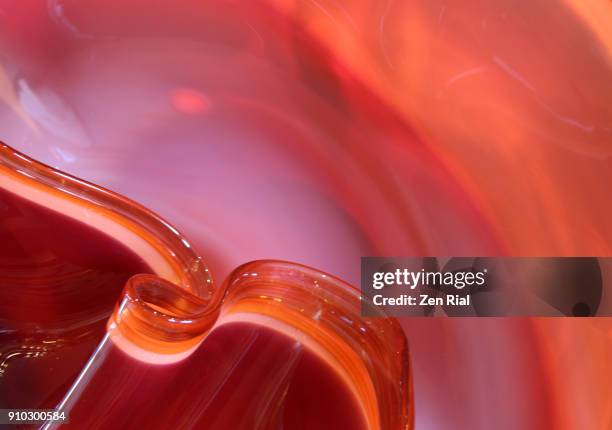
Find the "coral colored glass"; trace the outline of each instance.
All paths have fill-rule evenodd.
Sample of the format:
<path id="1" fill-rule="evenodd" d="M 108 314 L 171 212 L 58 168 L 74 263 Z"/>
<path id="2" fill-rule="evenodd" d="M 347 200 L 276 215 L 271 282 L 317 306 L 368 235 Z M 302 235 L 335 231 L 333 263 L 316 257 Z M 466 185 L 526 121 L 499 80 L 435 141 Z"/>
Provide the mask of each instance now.
<path id="1" fill-rule="evenodd" d="M 36 162 L 4 145 L 0 146 L 0 322 L 0 407 L 5 408 L 58 408 L 70 414 L 69 428 L 339 429 L 409 429 L 413 423 L 410 365 L 405 335 L 395 320 L 385 317 L 361 318 L 359 290 L 330 275 L 296 263 L 266 260 L 247 263 L 235 269 L 222 285 L 215 286 L 200 256 L 172 226 L 134 202 Z M 47 428 L 59 426 L 49 421 Z"/>

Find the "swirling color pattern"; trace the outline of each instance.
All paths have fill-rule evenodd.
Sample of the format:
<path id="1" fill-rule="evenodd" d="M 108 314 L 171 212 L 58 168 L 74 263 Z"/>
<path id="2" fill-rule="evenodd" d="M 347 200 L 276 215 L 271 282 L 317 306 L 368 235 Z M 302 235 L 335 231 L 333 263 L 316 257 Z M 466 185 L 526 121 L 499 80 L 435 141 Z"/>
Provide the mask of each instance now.
<path id="1" fill-rule="evenodd" d="M 237 267 L 222 286 L 214 286 L 210 272 L 192 246 L 176 229 L 148 210 L 127 199 L 39 163 L 2 144 L 0 148 L 0 174 L 3 247 L 0 262 L 0 342 L 0 399 L 11 408 L 56 408 L 70 415 L 70 424 L 49 422 L 44 427 L 68 426 L 74 428 L 143 428 L 278 429 L 339 428 L 364 429 L 411 428 L 413 423 L 412 383 L 406 338 L 397 321 L 372 308 L 378 318 L 363 320 L 358 290 L 332 276 L 299 264 L 264 259 Z"/>
<path id="2" fill-rule="evenodd" d="M 0 1 L 0 138 L 18 150 L 52 166 L 130 197 L 162 215 L 189 238 L 218 280 L 246 261 L 267 258 L 296 261 L 326 271 L 358 285 L 359 257 L 366 255 L 612 255 L 612 224 L 609 220 L 612 146 L 612 3 L 604 0 L 462 1 L 428 0 L 180 1 Z M 609 429 L 612 425 L 611 325 L 608 319 L 409 319 L 400 321 L 412 349 L 416 428 L 523 429 Z M 117 273 L 104 272 L 121 289 L 126 275 L 151 261 L 122 259 L 126 265 Z"/>

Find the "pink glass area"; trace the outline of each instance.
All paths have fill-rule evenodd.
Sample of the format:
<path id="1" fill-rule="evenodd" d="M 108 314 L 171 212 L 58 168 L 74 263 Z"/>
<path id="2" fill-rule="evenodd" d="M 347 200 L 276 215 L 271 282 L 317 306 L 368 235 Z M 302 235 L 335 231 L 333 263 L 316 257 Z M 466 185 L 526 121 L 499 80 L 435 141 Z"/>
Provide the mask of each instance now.
<path id="1" fill-rule="evenodd" d="M 607 0 L 251 0 L 18 0 L 0 0 L 0 139 L 37 160 L 138 201 L 181 231 L 204 258 L 218 286 L 236 267 L 250 260 L 275 259 L 300 262 L 358 285 L 360 256 L 612 256 L 610 141 L 612 118 L 612 3 Z M 608 319 L 406 319 L 399 321 L 410 343 L 415 395 L 415 422 L 418 429 L 610 429 L 612 324 Z M 71 384 L 59 382 L 51 395 L 35 375 L 10 395 L 2 393 L 2 401 L 27 398 L 61 400 Z M 32 348 L 15 350 L 17 344 L 0 342 L 22 357 L 50 346 L 32 338 Z M 185 287 L 171 266 L 162 277 Z M 83 366 L 90 356 L 89 346 L 78 353 Z M 116 290 L 131 273 L 116 274 Z M 110 313 L 119 295 L 103 305 Z M 145 264 L 158 273 L 158 266 L 146 259 Z M 44 365 L 56 370 L 57 359 Z"/>

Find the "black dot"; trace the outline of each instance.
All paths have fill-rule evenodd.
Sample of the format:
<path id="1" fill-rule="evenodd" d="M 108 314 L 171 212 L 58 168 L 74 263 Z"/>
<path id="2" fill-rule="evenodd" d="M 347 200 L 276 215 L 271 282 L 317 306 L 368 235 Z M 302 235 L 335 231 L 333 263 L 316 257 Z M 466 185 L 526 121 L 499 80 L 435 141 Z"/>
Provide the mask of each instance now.
<path id="1" fill-rule="evenodd" d="M 591 311 L 589 305 L 583 302 L 577 302 L 573 307 L 572 312 L 573 316 L 580 317 L 585 317 L 590 316 Z"/>

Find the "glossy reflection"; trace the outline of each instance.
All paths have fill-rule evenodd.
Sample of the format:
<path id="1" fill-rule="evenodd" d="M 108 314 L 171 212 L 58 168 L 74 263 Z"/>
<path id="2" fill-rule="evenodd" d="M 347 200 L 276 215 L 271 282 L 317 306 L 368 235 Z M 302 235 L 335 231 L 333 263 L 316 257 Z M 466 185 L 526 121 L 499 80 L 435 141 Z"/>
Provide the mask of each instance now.
<path id="1" fill-rule="evenodd" d="M 612 255 L 612 229 L 609 216 L 611 93 L 611 2 L 603 0 L 465 1 L 431 0 L 395 1 L 293 0 L 239 1 L 121 1 L 0 1 L 0 131 L 2 139 L 40 160 L 134 198 L 166 217 L 189 237 L 221 279 L 243 261 L 270 258 L 290 259 L 333 273 L 357 285 L 361 255 Z M 482 320 L 408 320 L 402 322 L 414 352 L 418 428 L 603 429 L 610 427 L 610 321 Z"/>
<path id="2" fill-rule="evenodd" d="M 79 394 L 78 403 L 70 409 L 71 422 L 66 428 L 169 428 L 252 429 L 256 428 L 267 429 L 287 428 L 296 429 L 366 429 L 363 412 L 355 396 L 331 367 L 298 341 L 261 326 L 244 323 L 231 323 L 215 329 L 200 348 L 187 359 L 178 363 L 163 365 L 146 364 L 129 357 L 111 343 L 104 345 L 94 358 L 95 372 Z"/>
<path id="3" fill-rule="evenodd" d="M 104 331 L 105 323 L 114 303 L 131 274 L 147 272 L 151 270 L 145 262 L 120 243 L 98 231 L 2 189 L 0 195 L 0 294 L 0 403 L 7 407 L 18 408 L 52 406 L 60 400 L 66 383 L 76 376 Z"/>
<path id="4" fill-rule="evenodd" d="M 0 392 L 3 407 L 59 408 L 70 413 L 70 426 L 77 428 L 212 428 L 276 429 L 345 428 L 365 429 L 410 428 L 413 422 L 410 367 L 406 339 L 397 321 L 384 317 L 365 320 L 360 317 L 359 291 L 330 275 L 293 263 L 267 260 L 248 263 L 236 269 L 223 285 L 214 287 L 207 268 L 187 240 L 170 225 L 134 202 L 38 163 L 4 145 L 0 147 L 0 188 L 2 249 L 0 269 L 0 317 L 2 322 Z M 139 413 L 126 413 L 135 404 L 141 404 Z"/>
<path id="5" fill-rule="evenodd" d="M 359 317 L 360 304 L 357 291 L 330 276 L 306 267 L 279 261 L 261 261 L 247 264 L 235 270 L 222 289 L 224 293 L 218 315 L 194 297 L 188 297 L 169 283 L 146 276 L 131 280 L 109 323 L 108 333 L 60 405 L 71 414 L 71 426 L 94 428 L 113 426 L 132 428 L 166 428 L 171 423 L 179 428 L 296 429 L 365 429 L 412 428 L 412 414 L 410 369 L 404 335 L 396 322 L 386 318 L 363 319 Z M 136 413 L 128 413 L 135 403 L 142 406 Z M 154 407 L 162 401 L 164 408 Z"/>

